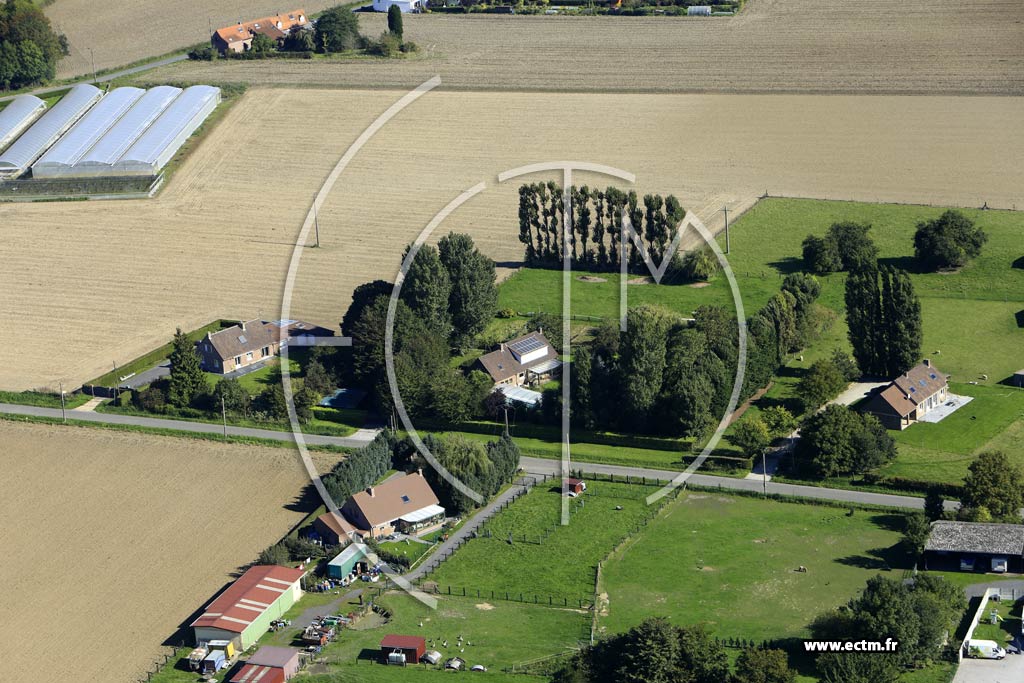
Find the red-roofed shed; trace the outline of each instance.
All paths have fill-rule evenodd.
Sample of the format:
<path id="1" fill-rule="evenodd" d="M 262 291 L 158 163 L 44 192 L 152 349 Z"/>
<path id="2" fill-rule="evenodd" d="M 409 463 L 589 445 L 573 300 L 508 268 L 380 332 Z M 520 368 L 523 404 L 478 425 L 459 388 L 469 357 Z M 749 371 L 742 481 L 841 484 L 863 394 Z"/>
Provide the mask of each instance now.
<path id="1" fill-rule="evenodd" d="M 406 659 L 405 663 L 418 663 L 426 651 L 426 643 L 424 637 L 389 634 L 382 639 L 381 644 L 381 652 L 385 662 L 389 662 L 388 656 L 397 652 L 404 654 Z"/>
<path id="2" fill-rule="evenodd" d="M 221 639 L 235 641 L 240 650 L 249 649 L 269 628 L 270 622 L 281 617 L 301 596 L 300 578 L 304 575 L 304 571 L 280 566 L 263 565 L 250 568 L 207 606 L 202 615 L 191 624 L 197 642 Z"/>
<path id="3" fill-rule="evenodd" d="M 246 664 L 230 679 L 230 683 L 285 683 L 286 680 L 284 670 L 280 668 L 260 665 Z"/>

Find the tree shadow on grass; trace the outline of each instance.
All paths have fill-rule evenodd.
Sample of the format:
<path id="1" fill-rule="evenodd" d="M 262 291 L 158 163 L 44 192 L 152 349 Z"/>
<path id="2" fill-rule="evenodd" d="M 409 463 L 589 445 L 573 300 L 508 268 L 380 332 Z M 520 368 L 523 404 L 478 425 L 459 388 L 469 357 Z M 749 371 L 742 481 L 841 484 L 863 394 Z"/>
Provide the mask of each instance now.
<path id="1" fill-rule="evenodd" d="M 1012 264 L 1012 268 L 1019 269 L 1024 269 L 1024 255 L 1015 260 Z"/>
<path id="2" fill-rule="evenodd" d="M 907 255 L 903 255 L 905 256 L 878 258 L 878 266 L 887 266 L 905 271 L 914 274 L 922 274 L 928 272 L 926 269 L 922 268 L 920 261 L 913 256 Z"/>
<path id="3" fill-rule="evenodd" d="M 872 523 L 880 528 L 891 531 L 902 532 L 905 527 L 905 517 L 900 514 L 877 514 L 870 517 Z"/>
<path id="4" fill-rule="evenodd" d="M 379 649 L 367 648 L 362 648 L 357 656 L 357 659 L 363 661 L 370 661 L 379 662 L 381 658 L 381 652 Z"/>
<path id="5" fill-rule="evenodd" d="M 802 258 L 790 257 L 785 257 L 779 260 L 768 262 L 767 265 L 775 269 L 781 274 L 786 275 L 802 271 L 803 263 Z"/>
<path id="6" fill-rule="evenodd" d="M 800 415 L 803 411 L 803 405 L 802 400 L 797 397 L 785 397 L 779 398 L 766 396 L 759 399 L 758 404 L 759 408 L 763 410 L 774 407 L 782 407 L 794 415 Z"/>
<path id="7" fill-rule="evenodd" d="M 1015 315 L 1016 323 L 1019 328 L 1024 328 L 1024 310 L 1020 310 Z"/>
<path id="8" fill-rule="evenodd" d="M 901 542 L 889 547 L 869 549 L 864 555 L 852 555 L 834 560 L 835 562 L 848 566 L 874 571 L 890 571 L 904 568 L 908 566 L 908 556 Z"/>
<path id="9" fill-rule="evenodd" d="M 786 365 L 778 369 L 776 372 L 776 377 L 786 377 L 800 379 L 804 377 L 807 372 L 806 368 L 795 367 Z"/>

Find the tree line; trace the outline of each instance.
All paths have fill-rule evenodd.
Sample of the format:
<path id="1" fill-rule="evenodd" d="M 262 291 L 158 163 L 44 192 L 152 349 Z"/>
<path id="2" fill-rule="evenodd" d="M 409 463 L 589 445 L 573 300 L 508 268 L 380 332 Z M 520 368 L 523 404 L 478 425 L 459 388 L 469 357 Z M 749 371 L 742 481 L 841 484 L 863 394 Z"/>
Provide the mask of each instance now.
<path id="1" fill-rule="evenodd" d="M 0 89 L 17 89 L 46 82 L 54 78 L 59 61 L 70 53 L 66 36 L 56 33 L 42 10 L 29 0 L 7 0 L 0 7 Z"/>
<path id="2" fill-rule="evenodd" d="M 721 306 L 703 305 L 696 310 L 692 321 L 684 320 L 680 315 L 654 306 L 638 306 L 627 311 L 627 330 L 621 333 L 613 323 L 598 328 L 592 342 L 576 346 L 572 367 L 572 420 L 583 429 L 601 428 L 672 436 L 699 437 L 707 433 L 729 406 L 738 359 L 738 326 L 734 315 Z M 813 276 L 795 272 L 785 279 L 781 290 L 748 321 L 746 377 L 741 392 L 741 401 L 766 385 L 788 356 L 816 338 L 831 320 L 816 302 L 821 286 Z"/>
<path id="3" fill-rule="evenodd" d="M 635 191 L 625 192 L 612 186 L 603 190 L 584 186 L 569 186 L 572 220 L 569 249 L 574 266 L 596 271 L 614 271 L 620 268 L 623 213 L 628 216 L 646 251 L 657 265 L 665 256 L 678 225 L 685 216 L 685 210 L 673 195 L 664 198 L 656 194 L 649 194 L 640 199 Z M 519 188 L 519 239 L 525 247 L 524 261 L 527 265 L 538 267 L 561 267 L 565 238 L 565 189 L 552 182 L 525 184 Z M 629 273 L 647 273 L 643 256 L 630 239 L 625 247 Z"/>

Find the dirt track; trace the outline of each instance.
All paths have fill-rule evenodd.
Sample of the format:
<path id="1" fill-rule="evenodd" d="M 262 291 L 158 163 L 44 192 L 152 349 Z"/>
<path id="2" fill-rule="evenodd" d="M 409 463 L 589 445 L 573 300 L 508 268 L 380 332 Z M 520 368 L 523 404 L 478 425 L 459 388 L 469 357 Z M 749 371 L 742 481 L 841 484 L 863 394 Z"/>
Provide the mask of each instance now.
<path id="1" fill-rule="evenodd" d="M 1024 98 L 999 98 L 687 95 L 571 95 L 492 93 L 430 93 L 404 112 L 366 146 L 342 177 L 320 215 L 323 249 L 304 251 L 292 314 L 336 327 L 355 285 L 374 278 L 394 276 L 402 249 L 443 206 L 465 189 L 485 179 L 490 190 L 468 203 L 441 228 L 470 231 L 489 255 L 501 262 L 515 262 L 522 256 L 516 232 L 516 186 L 494 187 L 497 171 L 544 160 L 581 159 L 610 164 L 639 174 L 638 190 L 672 193 L 707 220 L 721 218 L 716 212 L 726 200 L 736 212 L 766 190 L 777 195 L 999 207 L 1024 206 L 1024 136 L 1020 135 Z M 0 332 L 0 344 L 16 362 L 0 366 L 0 387 L 16 389 L 83 382 L 168 340 L 176 325 L 192 329 L 216 317 L 277 316 L 288 259 L 314 190 L 361 131 L 400 96 L 395 92 L 291 89 L 249 91 L 190 157 L 157 200 L 0 205 L 6 260 L 0 275 L 0 307 L 9 314 Z M 288 145 L 267 145 L 287 131 Z"/>
<path id="2" fill-rule="evenodd" d="M 405 18 L 405 35 L 423 48 L 422 58 L 411 60 L 370 60 L 183 63 L 154 72 L 153 79 L 338 87 L 412 87 L 438 73 L 448 88 L 464 90 L 662 92 L 767 92 L 909 94 L 1024 94 L 1024 3 L 1014 0 L 905 0 L 751 0 L 744 12 L 733 18 L 499 16 L 495 15 L 420 15 Z M 361 15 L 364 34 L 375 36 L 385 29 L 384 17 L 366 13 Z"/>
<path id="3" fill-rule="evenodd" d="M 285 508 L 298 498 L 306 481 L 295 453 L 289 449 L 251 447 L 83 428 L 36 425 L 0 421 L 0 468 L 0 507 L 4 560 L 0 565 L 0 580 L 7 589 L 0 632 L 0 680 L 40 683 L 62 680 L 127 682 L 144 673 L 165 649 L 160 643 L 227 583 L 233 573 L 298 522 L 303 515 Z"/>

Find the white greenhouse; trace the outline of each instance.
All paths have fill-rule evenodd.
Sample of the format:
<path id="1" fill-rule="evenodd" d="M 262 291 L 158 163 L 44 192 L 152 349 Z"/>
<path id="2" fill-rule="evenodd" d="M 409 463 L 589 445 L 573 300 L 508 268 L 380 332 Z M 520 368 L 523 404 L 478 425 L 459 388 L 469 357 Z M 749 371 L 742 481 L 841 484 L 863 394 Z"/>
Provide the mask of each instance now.
<path id="1" fill-rule="evenodd" d="M 70 89 L 52 108 L 40 117 L 37 121 L 0 155 L 0 177 L 16 177 L 21 175 L 101 98 L 102 92 L 92 85 L 80 84 Z"/>
<path id="2" fill-rule="evenodd" d="M 123 117 L 80 159 L 76 163 L 72 173 L 77 176 L 117 175 L 113 170 L 114 164 L 150 127 L 179 96 L 183 91 L 179 88 L 168 86 L 159 86 L 146 91 Z"/>
<path id="3" fill-rule="evenodd" d="M 90 110 L 32 166 L 32 174 L 34 178 L 73 176 L 75 165 L 132 107 L 145 91 L 135 87 L 123 87 L 115 89 L 106 95 Z"/>
<path id="4" fill-rule="evenodd" d="M 0 152 L 12 142 L 45 111 L 46 105 L 44 101 L 34 96 L 28 95 L 18 96 L 0 112 Z"/>
<path id="5" fill-rule="evenodd" d="M 220 88 L 200 85 L 187 88 L 138 139 L 113 166 L 113 173 L 120 176 L 133 175 L 156 175 L 170 160 L 181 146 L 214 110 L 221 100 Z"/>

